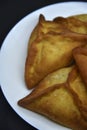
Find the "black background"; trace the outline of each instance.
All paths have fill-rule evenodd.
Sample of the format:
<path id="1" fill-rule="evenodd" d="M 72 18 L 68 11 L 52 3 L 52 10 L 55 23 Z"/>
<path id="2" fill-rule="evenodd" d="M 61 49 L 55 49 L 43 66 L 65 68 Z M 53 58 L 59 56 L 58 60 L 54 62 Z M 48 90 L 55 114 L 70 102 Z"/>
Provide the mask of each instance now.
<path id="1" fill-rule="evenodd" d="M 30 13 L 38 9 L 47 5 L 48 5 L 60 2 L 65 2 L 64 0 L 58 1 L 60 0 L 0 0 L 0 48 L 2 44 L 4 39 L 13 26 L 20 20 L 25 16 Z M 36 130 L 35 128 L 28 124 L 22 119 L 18 116 L 10 106 L 6 100 L 1 90 L 1 87 L 0 90 L 0 130 Z"/>

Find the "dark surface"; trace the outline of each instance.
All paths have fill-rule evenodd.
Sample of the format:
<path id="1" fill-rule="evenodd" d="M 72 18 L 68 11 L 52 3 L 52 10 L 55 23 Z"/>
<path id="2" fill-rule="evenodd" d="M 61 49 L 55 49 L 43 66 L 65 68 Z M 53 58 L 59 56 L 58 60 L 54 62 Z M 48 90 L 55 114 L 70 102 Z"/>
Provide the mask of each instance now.
<path id="1" fill-rule="evenodd" d="M 13 26 L 20 20 L 25 16 L 33 11 L 37 10 L 38 9 L 47 5 L 54 4 L 52 3 L 64 2 L 63 0 L 59 1 L 60 0 L 0 0 L 0 48 L 1 46 L 3 41 L 6 36 Z M 18 116 L 10 106 L 6 100 L 0 88 L 0 130 L 36 130 L 35 128 L 28 124 Z"/>

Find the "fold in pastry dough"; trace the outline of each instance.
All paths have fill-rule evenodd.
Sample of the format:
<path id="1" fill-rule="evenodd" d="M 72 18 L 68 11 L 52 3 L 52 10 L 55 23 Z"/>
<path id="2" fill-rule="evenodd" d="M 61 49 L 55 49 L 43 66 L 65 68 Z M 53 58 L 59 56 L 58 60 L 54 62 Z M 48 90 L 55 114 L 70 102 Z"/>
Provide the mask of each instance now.
<path id="1" fill-rule="evenodd" d="M 56 33 L 61 32 L 65 29 L 64 28 L 61 23 L 59 24 L 54 21 L 48 20 L 46 20 L 44 16 L 41 14 L 39 17 L 39 18 L 38 22 L 36 26 L 33 30 L 31 34 L 29 40 L 28 47 L 29 49 L 29 47 L 33 41 L 39 37 L 40 38 L 44 36 L 42 35 L 52 31 L 53 32 L 58 32 Z"/>
<path id="2" fill-rule="evenodd" d="M 87 85 L 87 44 L 86 47 L 79 47 L 74 49 L 73 51 L 73 55 L 79 70 L 84 82 L 85 82 L 86 87 Z"/>
<path id="3" fill-rule="evenodd" d="M 62 125 L 73 129 L 74 130 L 86 130 L 87 128 L 87 123 L 83 117 L 82 114 L 79 109 L 79 106 L 73 97 L 74 94 L 73 93 L 72 89 L 69 89 L 73 87 L 70 87 L 72 83 L 71 81 L 71 77 L 74 77 L 72 76 L 71 75 L 69 80 L 67 80 L 69 76 L 72 71 L 73 67 L 68 67 L 70 68 L 64 68 L 54 72 L 55 73 L 51 73 L 50 75 L 40 82 L 40 84 L 27 96 L 20 100 L 19 100 L 18 104 L 23 107 L 30 110 L 41 114 L 58 123 Z M 84 103 L 83 99 L 84 100 L 78 92 L 78 88 L 76 86 L 75 90 L 76 89 L 74 93 L 76 93 L 76 90 L 80 98 Z M 48 83 L 52 77 L 51 83 Z M 54 80 L 55 78 L 53 78 L 54 76 L 56 77 L 56 80 Z M 59 79 L 61 79 L 61 83 L 60 81 Z M 64 74 L 64 78 L 63 76 Z"/>
<path id="4" fill-rule="evenodd" d="M 68 80 L 69 85 L 69 89 L 72 94 L 73 98 L 75 101 L 81 113 L 83 119 L 87 122 L 87 89 L 82 79 L 78 69 L 76 66 L 75 69 L 74 67 L 70 73 Z"/>
<path id="5" fill-rule="evenodd" d="M 65 28 L 77 33 L 86 34 L 87 34 L 87 23 L 79 20 L 79 19 L 74 18 L 74 15 L 73 17 L 69 17 L 65 18 L 61 17 L 55 18 L 54 21 L 59 24 L 62 23 L 62 26 Z"/>

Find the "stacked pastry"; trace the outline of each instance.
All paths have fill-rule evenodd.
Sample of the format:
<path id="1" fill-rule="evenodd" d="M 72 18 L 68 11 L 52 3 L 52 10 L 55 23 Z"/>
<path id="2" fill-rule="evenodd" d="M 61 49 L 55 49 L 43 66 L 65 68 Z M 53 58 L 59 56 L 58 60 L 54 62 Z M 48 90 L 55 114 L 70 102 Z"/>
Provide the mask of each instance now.
<path id="1" fill-rule="evenodd" d="M 39 113 L 56 122 L 60 124 L 73 129 L 74 130 L 87 130 L 87 14 L 82 14 L 80 15 L 72 16 L 65 18 L 61 17 L 57 17 L 51 21 L 52 20 L 46 20 L 44 16 L 40 14 L 39 20 L 31 35 L 28 46 L 28 50 L 27 55 L 25 66 L 25 80 L 27 88 L 31 89 L 34 88 L 31 93 L 22 99 L 19 100 L 18 103 L 21 106 L 32 111 Z"/>

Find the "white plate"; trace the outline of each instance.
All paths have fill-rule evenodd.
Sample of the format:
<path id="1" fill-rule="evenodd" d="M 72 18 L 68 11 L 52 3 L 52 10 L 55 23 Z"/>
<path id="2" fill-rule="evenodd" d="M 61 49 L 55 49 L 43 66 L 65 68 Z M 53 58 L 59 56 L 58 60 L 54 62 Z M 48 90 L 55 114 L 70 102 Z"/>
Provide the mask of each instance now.
<path id="1" fill-rule="evenodd" d="M 16 112 L 19 116 L 20 116 L 27 122 L 33 126 L 40 130 L 48 129 L 49 130 L 68 130 L 68 128 L 66 128 L 53 122 L 42 116 L 33 112 L 26 110 L 25 109 L 20 107 L 17 105 L 17 101 L 27 95 L 30 91 L 26 89 L 26 87 L 24 81 L 24 66 L 26 57 L 27 47 L 29 37 L 32 30 L 35 26 L 38 20 L 38 18 L 41 13 L 45 15 L 46 19 L 48 19 L 50 20 L 57 16 L 64 16 L 64 17 L 72 15 L 77 14 L 87 13 L 87 3 L 81 2 L 68 2 L 64 3 L 54 4 L 40 9 L 30 14 L 25 17 L 18 23 L 13 28 L 9 33 L 3 43 L 0 54 L 0 81 L 2 90 L 7 100 L 11 106 Z"/>

